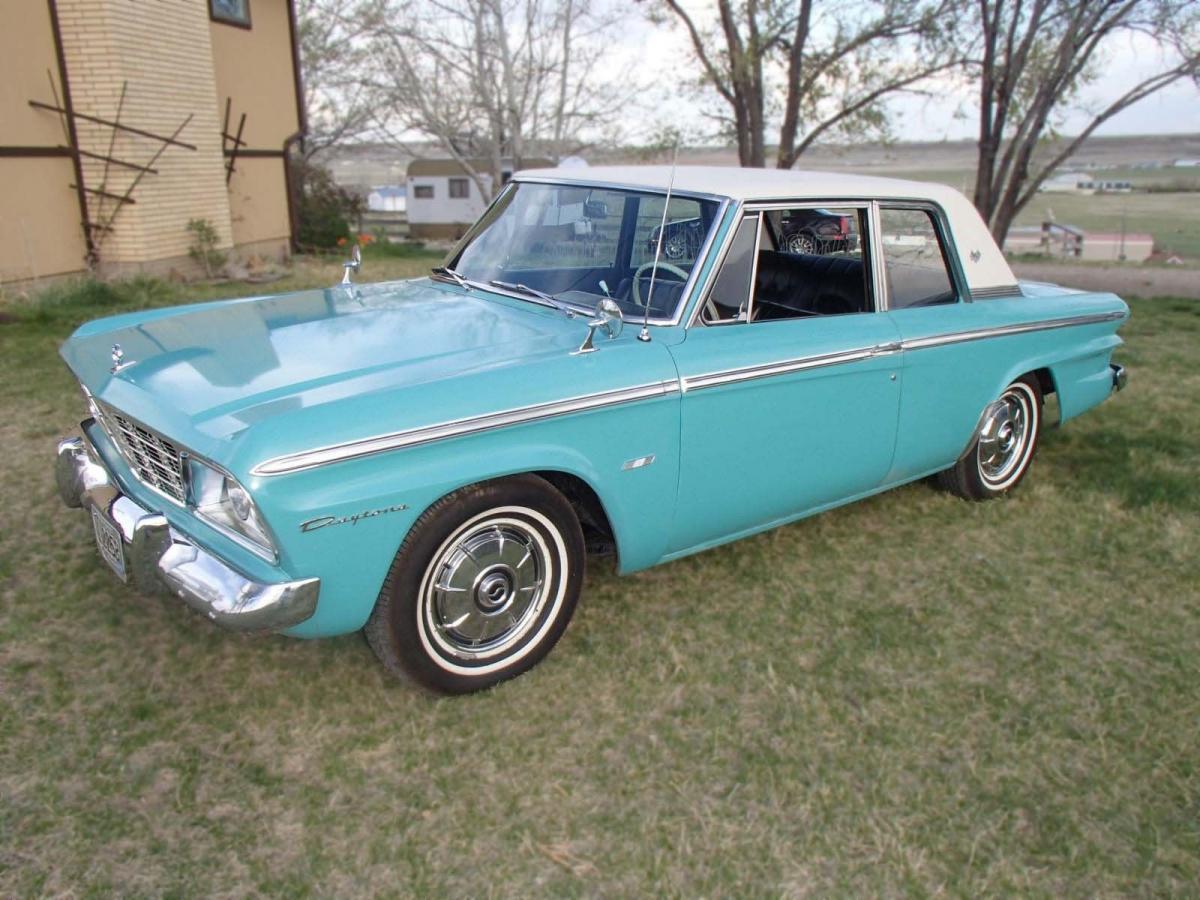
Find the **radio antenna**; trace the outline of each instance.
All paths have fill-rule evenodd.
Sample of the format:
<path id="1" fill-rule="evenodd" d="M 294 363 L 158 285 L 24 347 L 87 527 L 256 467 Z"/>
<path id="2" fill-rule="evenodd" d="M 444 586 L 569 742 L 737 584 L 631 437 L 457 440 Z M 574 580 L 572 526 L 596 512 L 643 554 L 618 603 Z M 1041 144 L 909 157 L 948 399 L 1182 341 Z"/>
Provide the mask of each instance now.
<path id="1" fill-rule="evenodd" d="M 678 139 L 674 147 L 670 173 L 657 242 L 653 267 L 645 305 L 643 325 L 638 337 L 638 341 L 647 342 L 651 340 L 648 328 L 648 323 L 653 295 L 666 227 L 676 168 L 678 149 Z"/>

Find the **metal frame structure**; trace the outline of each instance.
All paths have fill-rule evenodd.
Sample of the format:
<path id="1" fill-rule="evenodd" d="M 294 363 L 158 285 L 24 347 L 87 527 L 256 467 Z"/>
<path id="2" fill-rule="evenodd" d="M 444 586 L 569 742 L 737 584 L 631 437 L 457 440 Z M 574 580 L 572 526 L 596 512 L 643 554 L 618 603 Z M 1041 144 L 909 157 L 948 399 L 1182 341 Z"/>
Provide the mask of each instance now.
<path id="1" fill-rule="evenodd" d="M 56 150 L 72 157 L 76 181 L 69 186 L 78 193 L 89 268 L 99 262 L 101 246 L 105 236 L 113 231 L 115 218 L 125 206 L 136 204 L 133 193 L 147 174 L 158 174 L 156 164 L 168 148 L 173 146 L 192 151 L 198 150 L 195 145 L 179 140 L 179 136 L 191 121 L 194 115 L 190 113 L 169 137 L 121 122 L 129 82 L 123 82 L 115 116 L 109 119 L 76 110 L 70 100 L 64 65 L 60 52 L 60 79 L 64 88 L 61 100 L 53 75 L 47 70 L 53 104 L 32 99 L 28 101 L 30 107 L 58 114 L 61 121 L 66 145 Z M 123 133 L 158 142 L 158 147 L 146 162 L 140 163 L 114 156 L 117 133 Z M 91 122 L 111 129 L 107 153 L 102 154 L 82 149 L 79 145 L 76 120 Z M 82 162 L 84 158 L 104 162 L 104 169 L 99 187 L 88 187 L 84 182 Z M 113 165 L 137 173 L 121 193 L 108 189 L 108 178 Z M 93 213 L 92 206 L 87 200 L 88 195 L 114 202 L 106 217 L 101 210 Z M 57 32 L 56 17 L 53 24 Z"/>
<path id="2" fill-rule="evenodd" d="M 246 147 L 248 143 L 242 140 L 247 114 L 243 112 L 240 117 L 236 133 L 230 134 L 230 124 L 232 108 L 232 97 L 227 97 L 225 107 L 224 119 L 222 129 L 222 153 L 226 160 L 225 166 L 226 172 L 225 180 L 228 185 L 236 169 L 236 164 L 241 148 Z"/>

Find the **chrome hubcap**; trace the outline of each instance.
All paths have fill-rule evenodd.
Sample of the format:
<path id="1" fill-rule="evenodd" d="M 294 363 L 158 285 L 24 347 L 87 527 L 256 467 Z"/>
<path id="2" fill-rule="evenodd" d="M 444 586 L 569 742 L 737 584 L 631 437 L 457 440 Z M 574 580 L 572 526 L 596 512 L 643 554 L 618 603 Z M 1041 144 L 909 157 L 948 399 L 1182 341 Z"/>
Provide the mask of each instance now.
<path id="1" fill-rule="evenodd" d="M 1029 414 L 1024 396 L 1010 389 L 1000 399 L 991 414 L 985 422 L 979 438 L 978 457 L 981 474 L 987 481 L 995 482 L 1003 481 L 1021 464 L 1026 446 L 1029 424 Z"/>
<path id="2" fill-rule="evenodd" d="M 484 521 L 452 540 L 433 563 L 425 600 L 434 639 L 444 650 L 455 656 L 474 658 L 502 653 L 525 636 L 536 621 L 545 598 L 547 559 L 544 544 L 531 529 L 510 519 Z"/>

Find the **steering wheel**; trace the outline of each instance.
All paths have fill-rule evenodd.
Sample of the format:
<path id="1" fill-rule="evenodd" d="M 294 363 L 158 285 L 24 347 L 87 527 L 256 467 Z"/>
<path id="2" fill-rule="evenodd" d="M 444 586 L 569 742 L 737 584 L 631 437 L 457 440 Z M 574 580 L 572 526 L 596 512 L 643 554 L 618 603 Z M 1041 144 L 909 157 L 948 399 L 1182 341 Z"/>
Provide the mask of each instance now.
<path id="1" fill-rule="evenodd" d="M 641 296 L 640 287 L 640 280 L 644 271 L 655 266 L 676 277 L 682 282 L 686 282 L 689 276 L 687 272 L 670 263 L 649 261 L 638 267 L 633 276 L 632 283 L 632 291 L 635 302 L 640 306 L 646 305 Z"/>

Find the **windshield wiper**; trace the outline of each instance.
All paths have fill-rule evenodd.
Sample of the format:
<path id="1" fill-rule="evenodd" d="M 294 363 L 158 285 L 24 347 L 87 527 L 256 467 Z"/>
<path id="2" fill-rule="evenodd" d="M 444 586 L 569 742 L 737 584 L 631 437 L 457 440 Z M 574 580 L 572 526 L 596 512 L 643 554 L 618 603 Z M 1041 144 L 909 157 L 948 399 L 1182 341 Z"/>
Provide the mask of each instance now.
<path id="1" fill-rule="evenodd" d="M 553 296 L 547 293 L 520 283 L 514 283 L 497 280 L 490 280 L 490 285 L 523 294 L 543 301 L 548 305 L 562 312 L 570 318 L 575 318 L 576 312 Z"/>
<path id="2" fill-rule="evenodd" d="M 470 284 L 464 276 L 453 268 L 448 266 L 438 266 L 431 269 L 432 275 L 448 279 L 466 289 L 470 289 Z"/>

